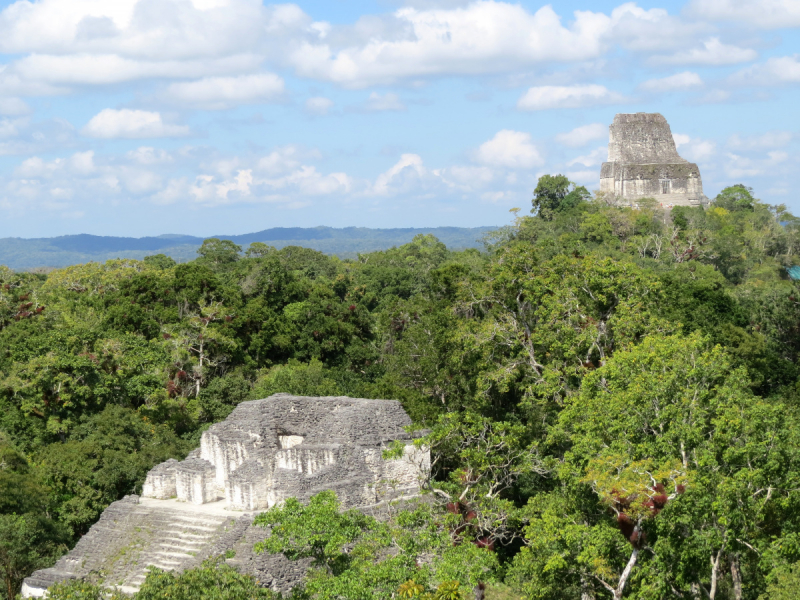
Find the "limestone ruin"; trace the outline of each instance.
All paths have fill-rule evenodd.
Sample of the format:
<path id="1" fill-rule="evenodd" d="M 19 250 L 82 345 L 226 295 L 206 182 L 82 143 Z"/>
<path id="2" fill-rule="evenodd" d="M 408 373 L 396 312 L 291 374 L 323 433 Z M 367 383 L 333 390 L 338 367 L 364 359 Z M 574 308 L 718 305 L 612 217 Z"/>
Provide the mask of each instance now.
<path id="1" fill-rule="evenodd" d="M 618 204 L 635 205 L 641 198 L 653 198 L 664 208 L 675 206 L 701 206 L 709 201 L 703 193 L 701 176 L 697 164 L 689 162 L 679 156 L 669 125 L 660 113 L 636 113 L 632 114 L 617 114 L 609 129 L 608 162 L 602 163 L 600 179 L 600 192 L 613 196 Z"/>
<path id="2" fill-rule="evenodd" d="M 335 490 L 344 507 L 375 511 L 389 501 L 419 496 L 419 476 L 430 468 L 430 453 L 416 448 L 404 428 L 412 423 L 398 401 L 334 397 L 301 397 L 278 393 L 268 398 L 239 404 L 226 420 L 214 425 L 202 434 L 201 446 L 182 462 L 172 459 L 153 468 L 147 476 L 141 497 L 131 495 L 109 506 L 88 533 L 54 567 L 35 572 L 23 582 L 23 597 L 40 597 L 57 581 L 76 578 L 89 579 L 133 594 L 143 583 L 149 566 L 180 571 L 197 566 L 207 557 L 234 553 L 227 561 L 275 591 L 287 591 L 302 579 L 308 563 L 292 563 L 281 555 L 255 555 L 252 546 L 267 535 L 267 530 L 253 526 L 253 514 L 295 496 L 303 501 L 323 490 Z M 396 440 L 405 445 L 401 459 L 383 460 L 381 451 Z"/>

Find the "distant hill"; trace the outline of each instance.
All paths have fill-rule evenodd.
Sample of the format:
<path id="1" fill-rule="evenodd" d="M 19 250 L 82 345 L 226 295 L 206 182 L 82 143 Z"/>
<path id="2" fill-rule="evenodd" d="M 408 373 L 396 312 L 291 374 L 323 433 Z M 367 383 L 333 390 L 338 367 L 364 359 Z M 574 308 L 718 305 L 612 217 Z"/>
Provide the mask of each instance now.
<path id="1" fill-rule="evenodd" d="M 24 270 L 47 267 L 60 267 L 93 261 L 100 262 L 115 258 L 129 258 L 140 259 L 148 255 L 162 253 L 182 262 L 196 258 L 196 250 L 206 238 L 181 235 L 136 238 L 101 236 L 82 234 L 49 238 L 24 239 L 20 238 L 0 238 L 0 263 L 16 270 Z M 378 229 L 354 227 L 342 228 L 316 227 L 312 228 L 273 228 L 250 234 L 207 236 L 231 240 L 245 248 L 252 242 L 261 242 L 280 248 L 290 245 L 303 246 L 345 258 L 354 257 L 358 253 L 381 250 L 408 243 L 416 234 L 432 234 L 452 249 L 482 247 L 481 237 L 497 227 L 460 228 L 456 227 Z"/>

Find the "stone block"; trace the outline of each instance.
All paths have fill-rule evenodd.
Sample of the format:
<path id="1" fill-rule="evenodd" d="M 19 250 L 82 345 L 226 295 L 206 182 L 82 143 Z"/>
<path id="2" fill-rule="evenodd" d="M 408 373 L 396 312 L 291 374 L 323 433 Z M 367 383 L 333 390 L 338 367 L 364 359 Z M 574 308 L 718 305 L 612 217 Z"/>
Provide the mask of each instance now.
<path id="1" fill-rule="evenodd" d="M 602 164 L 600 178 L 600 192 L 617 199 L 618 204 L 630 205 L 643 198 L 653 198 L 664 207 L 679 205 L 702 205 L 708 202 L 703 192 L 700 170 L 696 164 L 688 162 L 679 155 L 668 123 L 664 117 L 657 113 L 637 113 L 633 114 L 617 114 L 609 130 L 608 161 Z"/>
<path id="2" fill-rule="evenodd" d="M 220 491 L 216 479 L 216 470 L 214 465 L 205 460 L 198 458 L 192 458 L 179 463 L 175 466 L 176 482 L 176 493 L 178 500 L 198 504 L 216 501 L 220 496 Z"/>
<path id="3" fill-rule="evenodd" d="M 335 490 L 344 508 L 368 508 L 372 510 L 389 500 L 419 495 L 419 473 L 430 468 L 429 451 L 412 446 L 412 437 L 404 428 L 412 423 L 398 401 L 338 397 L 316 398 L 277 394 L 268 398 L 239 404 L 225 421 L 213 425 L 202 435 L 201 446 L 181 462 L 171 460 L 152 468 L 145 481 L 142 500 L 134 496 L 108 506 L 95 526 L 52 568 L 38 571 L 24 581 L 24 597 L 42 595 L 51 584 L 69 578 L 95 578 L 109 587 L 119 586 L 125 593 L 134 593 L 145 579 L 147 564 L 170 570 L 181 570 L 199 565 L 203 558 L 235 550 L 234 565 L 276 591 L 287 592 L 302 579 L 309 562 L 289 562 L 284 556 L 254 555 L 251 547 L 268 532 L 252 526 L 252 517 L 240 511 L 259 511 L 279 504 L 292 497 L 305 501 L 322 490 Z M 383 461 L 382 449 L 396 440 L 406 443 L 402 458 Z"/>
<path id="4" fill-rule="evenodd" d="M 151 498 L 164 499 L 172 498 L 177 495 L 176 486 L 176 469 L 179 462 L 173 458 L 158 465 L 149 472 L 143 486 L 142 496 Z"/>

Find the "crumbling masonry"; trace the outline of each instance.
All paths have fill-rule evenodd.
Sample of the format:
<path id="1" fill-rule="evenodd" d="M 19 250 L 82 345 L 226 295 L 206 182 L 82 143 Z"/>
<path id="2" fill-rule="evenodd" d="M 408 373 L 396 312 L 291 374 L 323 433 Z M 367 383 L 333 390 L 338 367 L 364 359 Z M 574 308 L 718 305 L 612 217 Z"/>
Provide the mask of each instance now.
<path id="1" fill-rule="evenodd" d="M 675 206 L 699 206 L 709 202 L 702 190 L 702 182 L 698 166 L 685 160 L 679 156 L 669 125 L 664 117 L 657 113 L 636 113 L 632 114 L 617 114 L 610 128 L 608 151 L 608 162 L 602 163 L 600 179 L 600 191 L 615 198 L 619 204 L 636 204 L 641 198 L 653 198 L 664 208 Z"/>
<path id="2" fill-rule="evenodd" d="M 344 507 L 375 511 L 390 500 L 410 498 L 419 495 L 419 476 L 430 468 L 429 451 L 417 449 L 404 427 L 412 423 L 398 401 L 328 397 L 316 398 L 277 394 L 266 399 L 240 403 L 226 420 L 214 425 L 202 434 L 201 446 L 181 462 L 172 459 L 151 469 L 144 484 L 142 497 L 130 496 L 112 504 L 72 551 L 58 561 L 54 567 L 38 571 L 24 581 L 23 597 L 41 597 L 49 586 L 64 579 L 83 578 L 133 594 L 145 579 L 148 566 L 180 571 L 199 565 L 206 557 L 229 554 L 228 562 L 272 589 L 286 591 L 301 581 L 308 563 L 292 563 L 281 555 L 255 555 L 252 546 L 268 534 L 263 528 L 253 526 L 253 514 L 293 497 L 305 500 L 323 490 L 335 490 Z M 383 460 L 382 451 L 395 440 L 405 445 L 401 459 Z"/>

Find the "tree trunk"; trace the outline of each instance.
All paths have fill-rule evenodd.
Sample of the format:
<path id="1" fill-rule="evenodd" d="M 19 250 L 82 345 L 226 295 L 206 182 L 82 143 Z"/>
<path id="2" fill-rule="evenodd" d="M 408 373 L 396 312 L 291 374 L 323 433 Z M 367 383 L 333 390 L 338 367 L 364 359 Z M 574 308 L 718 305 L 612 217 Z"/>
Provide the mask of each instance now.
<path id="1" fill-rule="evenodd" d="M 588 580 L 585 576 L 581 576 L 581 600 L 595 600 L 595 596 L 589 584 Z"/>
<path id="2" fill-rule="evenodd" d="M 203 374 L 203 362 L 204 356 L 203 351 L 204 345 L 202 341 L 201 341 L 198 354 L 199 360 L 199 370 L 198 377 L 196 381 L 196 397 L 200 397 L 199 396 Z"/>
<path id="3" fill-rule="evenodd" d="M 743 596 L 743 591 L 741 571 L 738 554 L 734 554 L 729 557 L 731 565 L 731 574 L 733 583 L 734 595 L 735 600 L 742 600 Z"/>
<path id="4" fill-rule="evenodd" d="M 485 585 L 483 582 L 479 582 L 475 587 L 473 591 L 474 591 L 474 596 L 475 600 L 484 600 L 485 592 Z"/>
<path id="5" fill-rule="evenodd" d="M 710 558 L 711 566 L 711 580 L 710 589 L 708 593 L 709 597 L 709 600 L 714 600 L 717 592 L 717 588 L 720 558 L 722 553 L 722 549 L 720 549 L 716 556 Z"/>
<path id="6" fill-rule="evenodd" d="M 637 561 L 639 550 L 634 548 L 630 558 L 619 580 L 617 587 L 614 592 L 614 600 L 621 600 L 623 595 L 626 584 Z"/>

